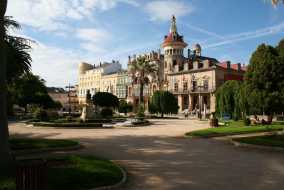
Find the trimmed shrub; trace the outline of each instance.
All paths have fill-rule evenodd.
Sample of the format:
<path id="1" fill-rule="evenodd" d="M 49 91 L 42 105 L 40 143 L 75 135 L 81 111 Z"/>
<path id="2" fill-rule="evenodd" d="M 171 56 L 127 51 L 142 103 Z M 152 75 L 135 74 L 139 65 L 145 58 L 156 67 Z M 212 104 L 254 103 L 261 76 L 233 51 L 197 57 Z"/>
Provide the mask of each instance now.
<path id="1" fill-rule="evenodd" d="M 113 112 L 112 109 L 108 108 L 104 108 L 103 110 L 102 108 L 100 115 L 101 113 L 102 118 L 111 118 L 113 116 Z"/>

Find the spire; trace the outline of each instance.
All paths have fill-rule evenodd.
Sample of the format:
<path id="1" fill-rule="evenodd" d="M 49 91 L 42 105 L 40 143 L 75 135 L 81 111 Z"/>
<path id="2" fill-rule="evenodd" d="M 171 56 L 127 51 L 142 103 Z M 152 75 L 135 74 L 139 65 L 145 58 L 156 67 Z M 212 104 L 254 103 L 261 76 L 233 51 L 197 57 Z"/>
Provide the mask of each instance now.
<path id="1" fill-rule="evenodd" d="M 173 14 L 171 24 L 170 33 L 177 33 L 176 19 L 176 18 Z"/>

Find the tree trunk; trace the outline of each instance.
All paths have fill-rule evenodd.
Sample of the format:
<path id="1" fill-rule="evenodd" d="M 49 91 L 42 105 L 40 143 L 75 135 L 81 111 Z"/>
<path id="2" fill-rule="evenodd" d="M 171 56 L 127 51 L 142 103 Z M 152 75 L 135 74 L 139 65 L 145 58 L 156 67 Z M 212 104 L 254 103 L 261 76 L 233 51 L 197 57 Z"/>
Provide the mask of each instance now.
<path id="1" fill-rule="evenodd" d="M 139 106 L 141 106 L 144 102 L 143 93 L 144 89 L 144 85 L 141 81 L 140 85 L 140 89 L 139 102 Z M 144 105 L 143 104 L 143 106 L 144 106 Z"/>
<path id="2" fill-rule="evenodd" d="M 7 94 L 6 75 L 6 57 L 5 53 L 4 32 L 4 17 L 6 10 L 7 4 L 7 0 L 0 0 L 0 156 L 0 169 L 8 166 L 11 160 L 11 158 L 8 139 L 9 137 L 7 118 Z"/>
<path id="3" fill-rule="evenodd" d="M 164 117 L 164 113 L 162 111 L 161 116 L 163 119 Z"/>

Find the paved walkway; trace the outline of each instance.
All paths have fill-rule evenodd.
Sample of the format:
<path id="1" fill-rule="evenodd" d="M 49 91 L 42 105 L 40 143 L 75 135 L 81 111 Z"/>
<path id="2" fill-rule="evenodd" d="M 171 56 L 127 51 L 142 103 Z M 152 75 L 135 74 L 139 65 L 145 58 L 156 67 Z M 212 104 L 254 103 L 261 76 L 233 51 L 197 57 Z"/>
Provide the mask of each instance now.
<path id="1" fill-rule="evenodd" d="M 20 136 L 54 138 L 62 138 L 79 140 L 87 147 L 79 153 L 93 154 L 111 159 L 119 163 L 129 171 L 129 182 L 120 190 L 202 190 L 274 190 L 278 190 L 284 188 L 284 154 L 280 153 L 238 148 L 224 142 L 211 139 L 187 139 L 182 137 L 184 133 L 190 131 L 207 127 L 208 123 L 188 120 L 156 120 L 151 127 L 131 128 L 99 129 L 52 129 L 30 128 L 19 126 L 23 124 L 11 124 L 10 127 L 11 134 Z"/>

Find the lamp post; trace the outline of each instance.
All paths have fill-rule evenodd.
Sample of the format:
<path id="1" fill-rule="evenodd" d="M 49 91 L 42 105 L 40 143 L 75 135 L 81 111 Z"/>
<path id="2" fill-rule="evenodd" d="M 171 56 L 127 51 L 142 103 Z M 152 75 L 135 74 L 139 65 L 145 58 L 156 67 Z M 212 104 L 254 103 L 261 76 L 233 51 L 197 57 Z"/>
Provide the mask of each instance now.
<path id="1" fill-rule="evenodd" d="M 204 87 L 203 85 L 199 85 L 198 88 L 198 103 L 199 107 L 198 116 L 199 119 L 202 119 L 202 113 L 201 115 L 202 109 L 202 103 L 201 99 L 202 101 L 201 93 L 201 89 L 205 88 Z"/>
<path id="2" fill-rule="evenodd" d="M 68 111 L 69 117 L 71 114 L 71 96 L 70 93 L 72 88 L 73 90 L 74 86 L 70 86 L 72 85 L 70 83 L 69 85 L 65 87 L 68 91 L 68 108 L 69 106 Z"/>

